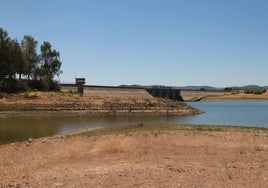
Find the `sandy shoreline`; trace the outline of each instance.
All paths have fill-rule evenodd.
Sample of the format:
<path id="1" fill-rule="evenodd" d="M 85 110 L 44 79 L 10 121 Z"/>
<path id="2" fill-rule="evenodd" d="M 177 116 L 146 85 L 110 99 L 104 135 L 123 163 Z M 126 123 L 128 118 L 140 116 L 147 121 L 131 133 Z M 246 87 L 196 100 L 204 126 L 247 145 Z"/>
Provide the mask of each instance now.
<path id="1" fill-rule="evenodd" d="M 30 144 L 24 142 L 0 146 L 0 172 L 0 187 L 265 187 L 268 183 L 268 131 L 263 129 L 250 129 L 236 128 L 204 130 L 187 126 L 180 130 L 146 130 L 142 130 L 134 132 L 114 133 L 96 136 L 68 136 L 64 135 L 33 140 Z"/>

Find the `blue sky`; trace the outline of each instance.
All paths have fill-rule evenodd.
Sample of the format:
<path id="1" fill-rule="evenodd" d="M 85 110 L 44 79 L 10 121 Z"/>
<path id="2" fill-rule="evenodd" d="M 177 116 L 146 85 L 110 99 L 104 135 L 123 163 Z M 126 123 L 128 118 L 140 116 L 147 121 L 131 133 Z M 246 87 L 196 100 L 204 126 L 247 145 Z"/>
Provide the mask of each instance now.
<path id="1" fill-rule="evenodd" d="M 151 85 L 156 84 L 174 86 L 197 85 L 209 85 L 218 87 L 239 86 L 250 84 L 268 85 L 268 4 L 268 0 L 93 0 L 1 0 L 0 10 L 0 26 L 8 32 L 10 37 L 20 40 L 28 34 L 34 37 L 40 44 L 44 41 L 49 41 L 55 49 L 59 51 L 61 55 L 63 73 L 60 77 L 61 82 L 73 82 L 75 77 L 86 77 L 86 84 L 112 85 L 133 84 Z"/>

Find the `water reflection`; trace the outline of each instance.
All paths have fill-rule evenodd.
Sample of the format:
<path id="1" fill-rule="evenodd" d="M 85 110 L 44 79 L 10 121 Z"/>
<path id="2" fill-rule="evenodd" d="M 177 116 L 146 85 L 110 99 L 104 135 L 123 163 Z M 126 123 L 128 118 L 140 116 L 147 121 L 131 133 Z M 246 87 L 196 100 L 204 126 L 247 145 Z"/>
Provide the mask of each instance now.
<path id="1" fill-rule="evenodd" d="M 103 127 L 114 125 L 130 125 L 137 124 L 141 122 L 146 123 L 156 123 L 154 122 L 163 123 L 168 123 L 168 119 L 165 117 L 103 117 L 43 117 L 36 118 L 32 117 L 28 117 L 22 118 L 21 116 L 17 118 L 0 118 L 0 143 L 7 143 L 11 142 L 27 140 L 29 138 L 35 138 L 49 136 L 69 132 L 81 129 Z"/>
<path id="2" fill-rule="evenodd" d="M 5 119 L 0 119 L 0 143 L 5 143 L 15 141 L 21 141 L 30 138 L 35 138 L 40 137 L 57 134 L 60 129 L 60 124 L 57 122 L 53 121 L 53 119 L 45 118 L 3 118 Z"/>

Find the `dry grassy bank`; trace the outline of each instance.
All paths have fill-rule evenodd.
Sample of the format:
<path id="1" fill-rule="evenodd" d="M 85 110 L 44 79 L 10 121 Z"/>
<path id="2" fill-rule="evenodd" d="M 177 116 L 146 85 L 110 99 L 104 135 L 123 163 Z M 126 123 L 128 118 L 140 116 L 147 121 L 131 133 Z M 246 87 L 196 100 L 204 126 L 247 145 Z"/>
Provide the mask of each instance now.
<path id="1" fill-rule="evenodd" d="M 268 91 L 265 92 L 267 93 L 261 94 L 246 94 L 242 92 L 232 93 L 228 93 L 223 95 L 213 96 L 208 96 L 203 98 L 202 100 L 206 101 L 210 101 L 227 100 L 268 100 Z"/>
<path id="2" fill-rule="evenodd" d="M 80 115 L 106 115 L 110 116 L 123 115 L 188 115 L 202 113 L 196 109 L 190 107 L 181 102 L 168 100 L 159 98 L 147 98 L 139 97 L 135 98 L 123 97 L 118 98 L 116 97 L 105 97 L 86 95 L 82 95 L 75 93 L 68 93 L 60 92 L 62 93 L 50 92 L 28 92 L 30 93 L 12 94 L 1 94 L 0 99 L 0 116 L 16 115 L 14 116 L 22 115 L 22 116 L 34 114 L 35 115 L 41 114 L 42 115 L 65 115 L 69 116 L 71 115 L 75 116 Z"/>
<path id="3" fill-rule="evenodd" d="M 85 136 L 89 133 L 80 133 L 76 135 L 48 138 L 33 140 L 31 144 L 19 143 L 0 146 L 0 187 L 214 187 L 266 187 L 268 183 L 268 132 L 264 129 L 226 128 L 217 127 L 213 128 L 198 126 L 175 126 L 175 128 L 168 126 L 162 128 L 150 126 L 142 126 L 129 129 L 113 128 L 102 132 L 98 130 L 91 132 L 91 137 Z"/>

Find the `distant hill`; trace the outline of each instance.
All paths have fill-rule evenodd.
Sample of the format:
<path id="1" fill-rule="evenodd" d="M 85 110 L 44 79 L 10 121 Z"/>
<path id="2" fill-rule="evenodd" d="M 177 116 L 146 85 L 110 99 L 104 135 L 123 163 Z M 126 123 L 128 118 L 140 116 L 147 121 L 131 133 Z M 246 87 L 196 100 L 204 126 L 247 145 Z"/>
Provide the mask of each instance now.
<path id="1" fill-rule="evenodd" d="M 144 86 L 142 85 L 121 85 L 117 87 L 137 88 L 149 88 L 153 87 L 164 88 L 169 88 L 185 90 L 208 90 L 212 91 L 223 90 L 224 88 L 208 86 L 173 86 L 155 85 Z M 261 89 L 263 88 L 268 89 L 268 86 L 249 85 L 248 85 L 244 86 L 240 86 L 226 87 L 227 88 L 231 88 L 235 90 L 255 89 Z"/>
<path id="2" fill-rule="evenodd" d="M 141 85 L 121 85 L 117 87 L 133 88 L 152 88 L 150 87 L 159 88 L 170 88 L 177 89 L 194 90 L 220 90 L 223 88 L 217 88 L 209 86 L 172 86 L 156 85 L 145 86 Z"/>
<path id="3" fill-rule="evenodd" d="M 220 90 L 223 88 L 217 88 L 210 86 L 185 86 L 181 87 L 176 87 L 179 89 L 194 90 Z"/>

